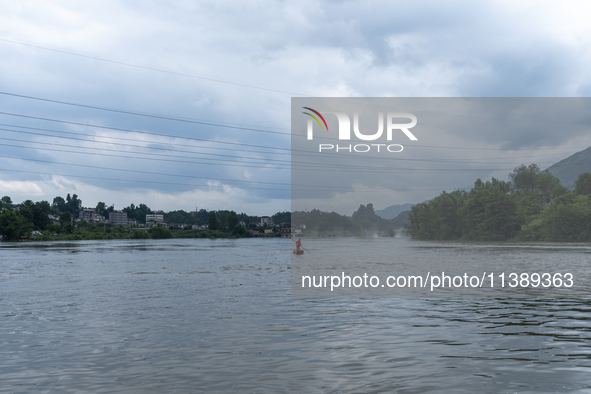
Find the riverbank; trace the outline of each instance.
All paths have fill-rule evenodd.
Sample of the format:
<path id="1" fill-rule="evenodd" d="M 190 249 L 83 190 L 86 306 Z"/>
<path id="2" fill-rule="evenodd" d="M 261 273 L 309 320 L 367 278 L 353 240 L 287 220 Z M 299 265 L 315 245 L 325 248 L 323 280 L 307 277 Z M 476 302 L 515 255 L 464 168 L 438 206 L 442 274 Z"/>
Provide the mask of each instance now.
<path id="1" fill-rule="evenodd" d="M 66 241 L 81 240 L 114 240 L 137 239 L 159 239 L 174 238 L 178 239 L 195 238 L 204 238 L 213 239 L 220 238 L 227 239 L 250 238 L 250 236 L 242 236 L 218 231 L 204 230 L 169 230 L 158 232 L 151 232 L 147 230 L 135 230 L 131 233 L 129 229 L 119 228 L 107 228 L 105 229 L 97 229 L 93 231 L 81 230 L 76 229 L 72 233 L 66 234 L 58 234 L 42 233 L 27 239 L 32 242 L 45 241 Z M 19 242 L 17 239 L 11 242 Z M 6 243 L 11 241 L 2 241 Z"/>

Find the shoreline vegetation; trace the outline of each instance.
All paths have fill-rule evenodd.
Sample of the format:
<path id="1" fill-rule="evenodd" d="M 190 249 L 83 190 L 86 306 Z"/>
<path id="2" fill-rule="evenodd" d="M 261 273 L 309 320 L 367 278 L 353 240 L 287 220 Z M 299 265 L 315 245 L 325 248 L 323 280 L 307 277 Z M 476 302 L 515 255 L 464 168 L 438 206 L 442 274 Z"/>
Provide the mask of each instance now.
<path id="1" fill-rule="evenodd" d="M 226 238 L 271 237 L 280 236 L 280 232 L 287 227 L 289 233 L 291 216 L 290 212 L 279 212 L 270 217 L 251 216 L 226 210 L 216 211 L 198 210 L 191 212 L 179 210 L 169 212 L 153 211 L 143 203 L 137 206 L 132 204 L 117 213 L 117 219 L 123 212 L 125 219 L 124 224 L 108 223 L 110 212 L 116 212 L 113 206 L 107 207 L 105 203 L 99 202 L 95 208 L 83 208 L 82 202 L 76 194 L 68 194 L 66 198 L 55 197 L 52 204 L 46 201 L 34 202 L 28 199 L 20 204 L 13 204 L 9 196 L 2 197 L 0 204 L 0 235 L 3 241 L 101 240 L 122 239 L 213 238 Z M 84 220 L 79 217 L 90 212 L 92 219 Z M 159 222 L 149 222 L 148 216 L 159 217 Z"/>
<path id="2" fill-rule="evenodd" d="M 494 179 L 484 182 L 478 179 L 470 191 L 459 190 L 449 193 L 443 192 L 431 201 L 414 205 L 410 211 L 406 233 L 414 239 L 425 240 L 476 241 L 498 241 L 591 242 L 591 173 L 585 172 L 578 175 L 573 192 L 561 185 L 559 179 L 547 171 L 543 171 L 535 164 L 518 166 L 509 174 L 510 182 Z"/>
<path id="3" fill-rule="evenodd" d="M 36 231 L 32 234 L 26 233 L 17 237 L 12 237 L 7 239 L 3 239 L 4 242 L 17 241 L 54 241 L 97 240 L 136 239 L 171 239 L 204 238 L 212 239 L 219 238 L 231 239 L 244 238 L 253 238 L 252 233 L 246 231 L 242 234 L 231 232 L 225 232 L 214 230 L 170 230 L 163 227 L 156 227 L 149 229 L 132 229 L 129 225 L 128 227 L 97 224 L 80 228 L 76 227 L 67 232 L 53 233 L 53 229 L 49 231 Z M 278 233 L 272 235 L 279 237 Z"/>
<path id="4" fill-rule="evenodd" d="M 414 239 L 420 240 L 501 242 L 505 241 L 580 242 L 591 242 L 591 173 L 586 172 L 578 175 L 573 192 L 561 185 L 559 179 L 547 171 L 543 171 L 535 164 L 518 166 L 509 174 L 510 182 L 493 178 L 489 181 L 476 180 L 471 190 L 456 190 L 450 193 L 444 192 L 430 201 L 416 204 L 393 219 L 384 219 L 376 215 L 372 204 L 362 205 L 350 217 L 333 212 L 325 212 L 314 209 L 310 211 L 279 212 L 271 217 L 257 217 L 231 211 L 153 211 L 144 204 L 136 206 L 132 204 L 122 210 L 133 223 L 125 226 L 106 223 L 106 219 L 115 209 L 99 202 L 94 210 L 103 218 L 97 223 L 75 220 L 82 207 L 82 203 L 75 194 L 66 198 L 56 197 L 51 205 L 47 201 L 33 202 L 29 199 L 16 207 L 8 196 L 3 197 L 0 215 L 0 233 L 5 241 L 24 241 L 195 238 L 232 238 L 293 236 L 300 237 L 393 237 L 402 232 Z M 146 214 L 158 214 L 174 225 L 166 226 L 145 223 Z"/>

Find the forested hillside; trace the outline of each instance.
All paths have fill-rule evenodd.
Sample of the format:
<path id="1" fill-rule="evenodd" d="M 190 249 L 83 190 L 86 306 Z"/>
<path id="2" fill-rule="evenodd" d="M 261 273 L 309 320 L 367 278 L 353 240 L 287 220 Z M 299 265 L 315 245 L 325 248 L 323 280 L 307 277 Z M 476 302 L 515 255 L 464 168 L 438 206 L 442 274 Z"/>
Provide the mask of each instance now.
<path id="1" fill-rule="evenodd" d="M 410 236 L 417 239 L 432 240 L 463 240 L 486 241 L 522 240 L 541 241 L 591 241 L 591 173 L 581 173 L 575 182 L 575 190 L 571 191 L 562 185 L 557 177 L 546 171 L 542 172 L 536 164 L 528 166 L 522 165 L 516 168 L 509 176 L 510 182 L 500 181 L 494 178 L 490 181 L 484 182 L 478 179 L 470 191 L 457 191 L 450 193 L 443 193 L 430 202 L 415 205 L 411 209 L 407 231 Z"/>
<path id="2" fill-rule="evenodd" d="M 549 167 L 547 171 L 557 177 L 560 181 L 562 185 L 571 190 L 574 190 L 575 182 L 579 175 L 585 172 L 591 172 L 591 147 L 579 152 L 578 152 L 559 162 Z"/>

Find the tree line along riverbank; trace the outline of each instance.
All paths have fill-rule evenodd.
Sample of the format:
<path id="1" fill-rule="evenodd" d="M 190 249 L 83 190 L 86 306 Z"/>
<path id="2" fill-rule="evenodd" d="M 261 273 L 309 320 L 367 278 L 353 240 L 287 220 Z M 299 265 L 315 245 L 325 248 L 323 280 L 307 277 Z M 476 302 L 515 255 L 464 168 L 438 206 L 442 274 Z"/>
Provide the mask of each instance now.
<path id="1" fill-rule="evenodd" d="M 34 230 L 32 232 L 15 230 L 5 235 L 3 241 L 34 241 L 85 240 L 103 240 L 126 239 L 157 239 L 180 238 L 227 238 L 232 239 L 253 237 L 252 233 L 246 230 L 229 232 L 214 230 L 170 230 L 160 226 L 150 228 L 134 229 L 128 226 L 127 227 L 115 225 L 99 224 L 88 224 L 84 226 L 74 226 L 66 231 L 54 232 L 54 228 L 42 231 Z"/>
<path id="2" fill-rule="evenodd" d="M 575 182 L 574 190 L 569 190 L 560 184 L 559 180 L 549 172 L 543 171 L 535 164 L 518 166 L 509 174 L 510 182 L 494 179 L 484 182 L 478 179 L 469 191 L 459 190 L 449 193 L 443 192 L 431 201 L 414 205 L 411 209 L 406 231 L 412 238 L 422 240 L 513 241 L 584 242 L 591 242 L 591 173 L 586 172 L 579 175 Z"/>
<path id="3" fill-rule="evenodd" d="M 121 210 L 128 215 L 129 220 L 128 225 L 120 225 L 106 222 L 110 212 L 114 212 L 114 206 L 108 207 L 100 201 L 92 210 L 94 219 L 87 221 L 79 218 L 83 211 L 82 202 L 75 193 L 72 197 L 68 194 L 65 199 L 59 196 L 54 199 L 52 204 L 46 201 L 35 202 L 27 200 L 19 204 L 13 204 L 11 198 L 7 196 L 2 197 L 0 204 L 0 236 L 3 241 L 21 241 L 38 240 L 42 241 L 61 240 L 141 239 L 184 238 L 242 238 L 255 236 L 262 233 L 271 232 L 265 236 L 279 235 L 280 228 L 272 223 L 290 223 L 291 214 L 287 212 L 279 212 L 263 221 L 261 217 L 226 210 L 216 211 L 208 211 L 204 209 L 188 212 L 177 210 L 169 212 L 153 211 L 143 203 L 137 206 L 133 204 Z M 145 222 L 148 214 L 156 214 L 165 220 L 157 224 Z"/>

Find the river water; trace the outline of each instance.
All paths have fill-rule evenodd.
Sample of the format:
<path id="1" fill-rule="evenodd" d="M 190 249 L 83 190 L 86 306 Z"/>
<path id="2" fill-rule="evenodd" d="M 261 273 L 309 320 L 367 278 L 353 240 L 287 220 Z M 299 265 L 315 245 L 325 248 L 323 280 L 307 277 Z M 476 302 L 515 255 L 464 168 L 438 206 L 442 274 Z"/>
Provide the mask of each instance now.
<path id="1" fill-rule="evenodd" d="M 292 298 L 290 272 L 292 243 L 285 239 L 207 240 L 179 240 L 88 241 L 16 244 L 0 242 L 0 393 L 191 393 L 196 392 L 239 393 L 364 393 L 401 392 L 500 393 L 591 392 L 591 300 L 578 298 L 447 298 L 439 299 L 377 298 Z M 561 261 L 589 259 L 584 246 L 559 245 L 552 250 Z M 399 250 L 434 249 L 434 244 L 398 240 Z M 322 240 L 306 240 L 304 246 L 312 253 L 321 251 Z M 483 246 L 466 244 L 459 248 L 448 248 L 445 253 L 463 253 Z M 532 245 L 512 245 L 515 256 L 532 252 Z"/>

